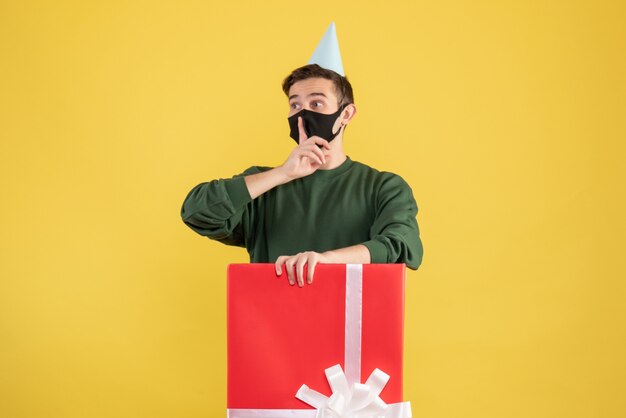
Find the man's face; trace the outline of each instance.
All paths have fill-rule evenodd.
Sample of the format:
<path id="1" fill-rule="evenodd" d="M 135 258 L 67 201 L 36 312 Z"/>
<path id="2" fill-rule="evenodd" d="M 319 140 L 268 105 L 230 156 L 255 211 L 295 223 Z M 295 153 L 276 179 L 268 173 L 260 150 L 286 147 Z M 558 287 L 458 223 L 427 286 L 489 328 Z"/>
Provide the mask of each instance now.
<path id="1" fill-rule="evenodd" d="M 313 77 L 294 83 L 289 90 L 289 117 L 304 109 L 325 114 L 331 114 L 335 112 L 339 109 L 338 100 L 332 80 L 318 77 Z"/>

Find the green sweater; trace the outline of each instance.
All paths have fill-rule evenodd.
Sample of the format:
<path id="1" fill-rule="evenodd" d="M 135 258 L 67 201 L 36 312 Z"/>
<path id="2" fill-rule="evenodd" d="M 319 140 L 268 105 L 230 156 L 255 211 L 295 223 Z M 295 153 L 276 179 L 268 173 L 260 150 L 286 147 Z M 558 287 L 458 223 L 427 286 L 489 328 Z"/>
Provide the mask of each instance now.
<path id="1" fill-rule="evenodd" d="M 370 252 L 372 263 L 404 263 L 414 271 L 421 264 L 423 253 L 416 216 L 418 209 L 410 187 L 400 176 L 389 172 L 381 172 L 349 158 L 338 167 L 330 170 L 317 170 L 312 174 L 275 187 L 252 200 L 243 177 L 272 168 L 254 166 L 231 178 L 214 180 L 198 184 L 187 194 L 181 209 L 181 216 L 185 224 L 199 234 L 229 245 L 246 247 L 252 263 L 273 263 L 281 255 L 291 255 L 305 251 L 321 252 L 363 243 Z"/>

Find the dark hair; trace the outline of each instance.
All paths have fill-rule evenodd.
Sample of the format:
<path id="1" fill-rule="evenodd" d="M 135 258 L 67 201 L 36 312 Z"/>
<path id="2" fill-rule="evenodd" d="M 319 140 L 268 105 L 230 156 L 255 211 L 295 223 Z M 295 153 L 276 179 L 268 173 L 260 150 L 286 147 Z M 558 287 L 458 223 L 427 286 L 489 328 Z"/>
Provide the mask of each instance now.
<path id="1" fill-rule="evenodd" d="M 341 75 L 334 71 L 320 67 L 318 64 L 308 64 L 292 71 L 290 75 L 285 78 L 282 84 L 282 88 L 287 97 L 289 94 L 289 90 L 294 83 L 310 78 L 317 77 L 328 79 L 332 81 L 334 85 L 336 95 L 338 98 L 338 105 L 349 104 L 354 103 L 353 91 L 350 83 L 346 77 Z"/>

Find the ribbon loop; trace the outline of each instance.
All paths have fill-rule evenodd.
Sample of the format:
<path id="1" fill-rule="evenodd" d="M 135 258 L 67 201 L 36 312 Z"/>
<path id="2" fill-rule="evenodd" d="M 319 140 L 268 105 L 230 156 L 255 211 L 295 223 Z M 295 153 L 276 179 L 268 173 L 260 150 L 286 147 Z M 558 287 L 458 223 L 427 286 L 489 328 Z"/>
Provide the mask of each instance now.
<path id="1" fill-rule="evenodd" d="M 350 398 L 350 392 L 348 382 L 346 377 L 340 365 L 335 365 L 325 370 L 325 373 L 330 386 L 333 393 L 340 393 L 348 402 Z"/>
<path id="2" fill-rule="evenodd" d="M 298 391 L 295 396 L 299 399 L 315 408 L 319 409 L 324 407 L 328 402 L 328 397 L 314 390 L 309 388 L 306 384 L 303 384 Z"/>
<path id="3" fill-rule="evenodd" d="M 389 380 L 390 376 L 381 370 L 376 368 L 372 373 L 367 380 L 365 384 L 369 386 L 372 390 L 372 392 L 375 392 L 377 397 L 381 393 L 383 389 L 386 385 Z"/>

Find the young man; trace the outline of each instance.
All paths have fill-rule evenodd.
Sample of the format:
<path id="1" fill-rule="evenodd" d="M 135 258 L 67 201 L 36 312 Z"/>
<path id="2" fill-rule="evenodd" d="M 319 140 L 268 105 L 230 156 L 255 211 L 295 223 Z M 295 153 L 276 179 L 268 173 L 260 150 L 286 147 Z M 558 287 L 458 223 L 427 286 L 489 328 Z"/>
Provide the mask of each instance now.
<path id="1" fill-rule="evenodd" d="M 364 164 L 352 160 L 344 153 L 343 138 L 346 127 L 356 114 L 352 88 L 340 66 L 338 71 L 311 63 L 293 71 L 283 82 L 283 89 L 289 100 L 289 122 L 292 138 L 298 143 L 282 165 L 271 167 L 254 166 L 231 178 L 214 180 L 198 184 L 188 194 L 181 208 L 183 222 L 197 233 L 226 244 L 246 247 L 252 262 L 273 262 L 278 276 L 286 272 L 290 284 L 304 285 L 304 267 L 307 266 L 306 282 L 312 284 L 316 263 L 406 263 L 409 268 L 417 269 L 422 260 L 423 250 L 416 219 L 417 206 L 409 186 L 400 176 L 387 172 L 380 172 Z"/>

